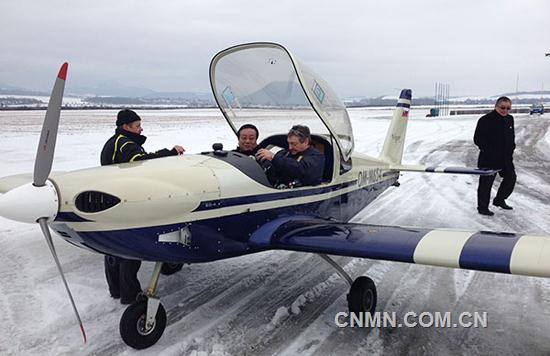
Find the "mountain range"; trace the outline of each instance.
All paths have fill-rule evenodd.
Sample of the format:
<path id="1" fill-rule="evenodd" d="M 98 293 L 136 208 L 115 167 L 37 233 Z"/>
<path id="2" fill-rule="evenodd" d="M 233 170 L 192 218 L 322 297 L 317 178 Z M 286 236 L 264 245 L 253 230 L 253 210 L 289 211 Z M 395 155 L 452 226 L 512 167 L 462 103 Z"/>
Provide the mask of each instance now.
<path id="1" fill-rule="evenodd" d="M 106 81 L 94 86 L 87 87 L 83 86 L 75 86 L 68 83 L 65 92 L 65 96 L 93 97 L 97 96 L 112 97 L 140 98 L 149 99 L 167 98 L 188 100 L 193 101 L 209 101 L 213 102 L 213 97 L 211 93 L 199 92 L 187 92 L 183 91 L 167 92 L 156 91 L 152 89 L 128 86 L 115 81 Z M 49 96 L 50 92 L 45 92 L 24 88 L 17 87 L 9 84 L 0 83 L 0 95 L 17 95 L 40 96 Z"/>
<path id="2" fill-rule="evenodd" d="M 118 104 L 133 103 L 137 100 L 143 104 L 151 103 L 156 105 L 166 99 L 168 103 L 177 104 L 185 104 L 192 103 L 200 105 L 214 105 L 213 95 L 209 92 L 172 91 L 170 92 L 156 91 L 152 89 L 128 86 L 115 81 L 106 81 L 94 86 L 74 86 L 68 83 L 64 96 L 85 98 L 82 100 L 95 104 L 113 104 L 113 99 Z M 289 86 L 286 82 L 270 83 L 267 87 L 239 99 L 240 103 L 246 105 L 272 105 L 299 106 L 307 102 L 300 88 L 296 85 Z M 490 96 L 472 96 L 452 97 L 448 98 L 449 103 L 480 104 L 491 104 L 501 95 L 509 96 L 516 103 L 530 104 L 542 101 L 550 101 L 550 91 L 535 91 L 529 92 L 523 91 L 515 93 L 507 93 Z M 391 106 L 395 104 L 396 96 L 389 95 L 376 97 L 356 97 L 342 99 L 347 107 L 359 106 Z M 51 93 L 18 87 L 4 83 L 0 83 L 0 96 L 16 95 L 21 96 L 44 96 L 48 97 Z M 418 97 L 414 99 L 415 105 L 434 105 L 434 97 Z"/>

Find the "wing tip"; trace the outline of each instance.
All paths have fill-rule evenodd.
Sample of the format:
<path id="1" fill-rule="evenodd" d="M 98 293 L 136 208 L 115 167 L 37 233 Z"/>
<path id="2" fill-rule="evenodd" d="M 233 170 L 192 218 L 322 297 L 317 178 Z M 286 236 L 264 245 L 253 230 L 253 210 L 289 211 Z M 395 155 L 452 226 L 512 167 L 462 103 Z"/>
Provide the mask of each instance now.
<path id="1" fill-rule="evenodd" d="M 66 62 L 64 63 L 63 63 L 60 69 L 58 74 L 58 78 L 62 80 L 66 80 L 66 78 L 68 67 L 68 63 Z"/>

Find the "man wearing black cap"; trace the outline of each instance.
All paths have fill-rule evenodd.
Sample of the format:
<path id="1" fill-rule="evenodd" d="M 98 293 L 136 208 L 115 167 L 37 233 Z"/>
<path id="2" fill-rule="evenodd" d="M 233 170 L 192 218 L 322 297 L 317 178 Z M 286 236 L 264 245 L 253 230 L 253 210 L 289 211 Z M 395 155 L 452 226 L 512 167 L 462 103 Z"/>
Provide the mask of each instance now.
<path id="1" fill-rule="evenodd" d="M 260 149 L 256 155 L 257 159 L 261 161 L 266 160 L 271 161 L 276 179 L 276 184 L 284 184 L 287 186 L 312 185 L 317 185 L 321 183 L 323 175 L 325 159 L 324 155 L 311 146 L 311 137 L 309 127 L 302 125 L 294 125 L 287 135 L 288 150 L 284 149 L 274 154 L 270 151 L 266 149 Z"/>
<path id="2" fill-rule="evenodd" d="M 142 130 L 141 123 L 141 118 L 132 110 L 125 109 L 120 111 L 117 116 L 115 133 L 105 144 L 101 153 L 101 165 L 106 165 L 130 162 L 183 154 L 184 148 L 178 145 L 174 146 L 171 150 L 165 149 L 152 153 L 147 153 L 142 146 L 146 140 L 146 136 L 141 135 Z M 118 257 L 105 255 L 105 271 L 110 293 L 113 298 L 121 298 L 121 304 L 130 304 L 136 300 L 136 297 L 141 291 L 140 281 L 137 279 L 137 275 L 142 261 L 134 260 L 130 260 Z"/>
<path id="3" fill-rule="evenodd" d="M 131 162 L 138 160 L 144 160 L 181 154 L 185 151 L 182 146 L 176 145 L 170 150 L 165 149 L 152 153 L 147 153 L 142 146 L 146 140 L 146 136 L 141 135 L 142 130 L 141 123 L 141 118 L 132 110 L 126 109 L 120 111 L 117 116 L 116 124 L 117 128 L 114 135 L 106 142 L 101 153 L 101 164 L 104 165 Z"/>

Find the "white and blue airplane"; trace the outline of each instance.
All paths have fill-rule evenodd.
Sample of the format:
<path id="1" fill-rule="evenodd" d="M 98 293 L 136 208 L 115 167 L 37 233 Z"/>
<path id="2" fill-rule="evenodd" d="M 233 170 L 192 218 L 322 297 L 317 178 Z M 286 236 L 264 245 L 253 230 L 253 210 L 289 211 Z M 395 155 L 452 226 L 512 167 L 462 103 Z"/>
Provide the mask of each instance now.
<path id="1" fill-rule="evenodd" d="M 39 224 L 60 272 L 85 339 L 84 329 L 53 246 L 50 229 L 73 245 L 98 253 L 156 262 L 149 284 L 137 301 L 126 309 L 120 320 L 120 334 L 125 343 L 136 349 L 148 348 L 159 340 L 166 326 L 166 313 L 156 292 L 163 264 L 207 262 L 275 249 L 315 253 L 331 264 L 349 284 L 348 305 L 351 312 L 374 312 L 377 296 L 374 282 L 364 275 L 353 280 L 329 255 L 338 255 L 485 271 L 550 277 L 550 237 L 507 233 L 402 227 L 349 223 L 350 219 L 391 186 L 399 186 L 400 171 L 464 174 L 495 174 L 495 170 L 461 167 L 412 166 L 401 164 L 412 91 L 402 90 L 379 158 L 355 152 L 352 128 L 346 109 L 329 85 L 301 63 L 283 46 L 273 43 L 250 43 L 229 48 L 218 53 L 210 64 L 210 80 L 215 99 L 230 127 L 236 133 L 241 123 L 253 123 L 261 130 L 274 127 L 281 132 L 263 139 L 259 146 L 270 149 L 285 148 L 288 122 L 310 124 L 313 132 L 311 143 L 325 155 L 323 182 L 318 186 L 272 187 L 262 168 L 253 158 L 215 146 L 214 151 L 57 173 L 51 171 L 67 68 L 67 63 L 62 66 L 53 89 L 42 130 L 32 176 L 11 176 L 0 179 L 0 216 L 22 222 Z"/>

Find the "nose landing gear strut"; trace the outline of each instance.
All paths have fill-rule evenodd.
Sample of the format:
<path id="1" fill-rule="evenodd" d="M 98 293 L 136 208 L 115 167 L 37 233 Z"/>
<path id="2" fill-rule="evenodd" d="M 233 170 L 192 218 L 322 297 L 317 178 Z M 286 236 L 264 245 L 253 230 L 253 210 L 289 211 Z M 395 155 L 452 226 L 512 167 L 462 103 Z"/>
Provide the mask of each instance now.
<path id="1" fill-rule="evenodd" d="M 144 349 L 149 347 L 156 343 L 162 335 L 166 326 L 166 312 L 158 297 L 156 295 L 157 286 L 162 267 L 162 262 L 156 262 L 149 285 L 137 299 L 138 300 L 126 308 L 121 318 L 119 327 L 121 337 L 126 344 L 136 349 Z"/>

